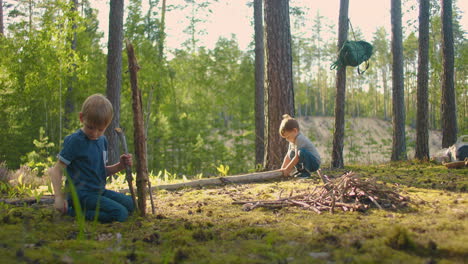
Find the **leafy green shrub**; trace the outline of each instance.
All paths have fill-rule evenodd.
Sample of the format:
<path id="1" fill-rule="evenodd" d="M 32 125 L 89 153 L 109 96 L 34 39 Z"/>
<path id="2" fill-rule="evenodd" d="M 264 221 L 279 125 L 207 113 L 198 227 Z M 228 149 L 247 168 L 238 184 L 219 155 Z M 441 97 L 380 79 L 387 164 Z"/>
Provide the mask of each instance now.
<path id="1" fill-rule="evenodd" d="M 52 167 L 54 163 L 54 159 L 50 154 L 50 149 L 54 147 L 54 143 L 49 142 L 49 138 L 45 136 L 45 130 L 41 127 L 39 131 L 39 139 L 32 141 L 36 149 L 28 153 L 21 158 L 24 165 L 28 167 L 32 168 L 33 172 L 34 172 L 39 176 L 46 174 L 46 170 L 50 167 Z"/>

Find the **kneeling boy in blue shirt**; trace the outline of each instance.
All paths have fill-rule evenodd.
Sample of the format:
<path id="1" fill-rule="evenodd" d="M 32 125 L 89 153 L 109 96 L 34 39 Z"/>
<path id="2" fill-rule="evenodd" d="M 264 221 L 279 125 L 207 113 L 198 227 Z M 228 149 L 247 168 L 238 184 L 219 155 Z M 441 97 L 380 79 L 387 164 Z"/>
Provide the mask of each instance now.
<path id="1" fill-rule="evenodd" d="M 134 210 L 134 206 L 131 197 L 120 193 L 105 189 L 106 180 L 107 176 L 117 173 L 126 167 L 132 165 L 132 156 L 128 154 L 121 155 L 119 162 L 113 165 L 107 166 L 107 141 L 104 132 L 111 122 L 113 115 L 112 105 L 107 98 L 99 94 L 95 94 L 88 97 L 83 104 L 79 117 L 83 126 L 75 132 L 64 139 L 63 148 L 59 154 L 57 163 L 49 171 L 55 195 L 54 207 L 63 213 L 67 213 L 73 216 L 76 213 L 69 192 L 66 200 L 62 188 L 62 172 L 65 167 L 69 177 L 66 182 L 67 186 L 74 185 L 84 215 L 87 220 L 93 220 L 97 213 L 97 218 L 100 222 L 125 221 Z"/>

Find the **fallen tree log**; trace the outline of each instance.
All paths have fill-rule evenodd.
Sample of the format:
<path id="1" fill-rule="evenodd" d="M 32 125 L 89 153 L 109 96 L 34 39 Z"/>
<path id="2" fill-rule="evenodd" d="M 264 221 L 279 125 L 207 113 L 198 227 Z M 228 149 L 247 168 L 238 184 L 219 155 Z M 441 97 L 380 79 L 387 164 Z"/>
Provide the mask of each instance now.
<path id="1" fill-rule="evenodd" d="M 192 188 L 196 188 L 204 186 L 209 186 L 231 184 L 240 184 L 273 180 L 283 178 L 282 171 L 276 170 L 274 171 L 261 172 L 230 176 L 223 177 L 209 178 L 191 181 L 179 183 L 172 184 L 158 185 L 151 188 L 151 191 L 162 190 L 166 190 L 171 191 L 179 189 L 188 187 Z M 125 193 L 130 190 L 123 189 L 118 192 Z"/>
<path id="2" fill-rule="evenodd" d="M 42 197 L 38 198 L 31 197 L 29 198 L 16 198 L 0 199 L 0 202 L 17 206 L 30 205 L 38 203 L 39 204 L 48 204 L 52 205 L 54 202 L 54 196 L 52 195 L 43 195 Z"/>
<path id="3" fill-rule="evenodd" d="M 211 186 L 231 184 L 241 184 L 266 181 L 275 180 L 282 178 L 282 172 L 278 170 L 273 171 L 261 172 L 239 175 L 202 179 L 179 183 L 159 185 L 151 187 L 151 192 L 158 190 L 165 190 L 172 191 L 177 190 L 183 188 L 197 188 L 205 186 Z M 22 199 L 0 199 L 0 201 L 8 204 L 19 205 L 25 204 L 30 205 L 37 202 L 37 199 L 33 198 L 26 198 Z M 53 204 L 54 200 L 54 196 L 48 195 L 42 197 L 39 201 L 39 203 L 44 204 Z M 122 193 L 127 193 L 131 191 L 128 189 L 117 190 Z"/>

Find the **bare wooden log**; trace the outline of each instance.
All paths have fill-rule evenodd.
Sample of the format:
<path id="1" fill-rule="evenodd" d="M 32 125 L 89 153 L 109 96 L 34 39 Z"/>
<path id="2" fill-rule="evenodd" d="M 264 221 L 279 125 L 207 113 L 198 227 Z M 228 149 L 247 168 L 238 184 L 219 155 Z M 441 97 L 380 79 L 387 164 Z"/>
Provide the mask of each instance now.
<path id="1" fill-rule="evenodd" d="M 33 197 L 25 198 L 18 198 L 4 199 L 0 199 L 1 204 L 2 203 L 9 204 L 17 206 L 28 205 L 28 206 L 34 204 L 38 203 L 39 204 L 52 205 L 54 202 L 54 196 L 52 195 L 44 195 L 39 198 L 31 198 Z"/>
<path id="2" fill-rule="evenodd" d="M 183 183 L 170 184 L 164 185 L 159 185 L 151 187 L 151 191 L 162 190 L 166 190 L 170 191 L 177 190 L 183 188 L 196 188 L 205 186 L 230 184 L 231 183 L 240 184 L 258 182 L 282 179 L 283 177 L 281 172 L 276 170 L 277 171 L 272 171 L 253 173 L 231 176 L 213 178 L 197 180 Z M 37 203 L 36 198 L 25 198 L 23 199 L 0 199 L 0 202 L 16 205 L 28 204 L 28 205 L 32 204 Z M 51 196 L 44 196 L 40 199 L 39 203 L 44 204 L 53 204 L 54 199 L 52 194 Z M 275 204 L 282 204 L 277 207 L 283 207 L 284 200 L 290 199 L 294 199 L 299 198 L 304 196 L 302 195 L 296 195 L 298 196 L 289 197 L 281 199 L 281 200 Z M 253 202 L 247 202 L 237 201 L 233 203 L 240 204 L 244 204 L 251 203 Z M 118 192 L 125 193 L 130 192 L 130 189 L 123 189 Z"/>
<path id="3" fill-rule="evenodd" d="M 279 179 L 283 177 L 281 171 L 275 170 L 277 171 L 272 171 L 253 173 L 240 175 L 221 177 L 203 179 L 186 182 L 179 183 L 153 186 L 150 191 L 163 190 L 167 190 L 171 191 L 183 188 L 196 188 L 206 186 L 214 185 L 237 184 L 242 184 L 246 183 L 259 182 Z M 124 189 L 119 192 L 128 192 L 128 189 Z"/>

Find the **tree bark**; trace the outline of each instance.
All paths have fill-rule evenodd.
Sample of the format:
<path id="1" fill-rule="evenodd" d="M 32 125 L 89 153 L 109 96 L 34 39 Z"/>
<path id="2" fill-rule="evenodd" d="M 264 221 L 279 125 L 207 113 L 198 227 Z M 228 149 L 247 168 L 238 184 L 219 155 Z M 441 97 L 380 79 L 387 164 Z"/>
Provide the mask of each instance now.
<path id="1" fill-rule="evenodd" d="M 337 70 L 336 83 L 335 113 L 335 128 L 333 138 L 332 160 L 331 164 L 332 168 L 343 168 L 344 166 L 343 152 L 344 144 L 345 115 L 345 105 L 346 83 L 346 67 Z M 339 22 L 338 43 L 338 50 L 340 50 L 348 36 L 348 20 L 349 0 L 340 0 Z"/>
<path id="2" fill-rule="evenodd" d="M 72 128 L 71 126 L 72 120 L 71 118 L 75 118 L 73 114 L 75 110 L 73 95 L 73 86 L 76 79 L 76 64 L 71 64 L 69 70 L 71 71 L 68 79 L 68 85 L 65 98 L 64 121 L 64 127 L 68 130 Z M 76 32 L 77 26 L 75 19 L 73 18 L 72 33 L 72 37 L 70 40 L 70 42 L 72 53 L 76 51 L 77 40 L 77 36 Z M 77 13 L 78 4 L 78 0 L 71 0 L 72 5 L 71 10 L 72 13 Z M 75 14 L 72 14 L 72 16 L 75 16 Z M 70 56 L 74 56 L 71 53 Z"/>
<path id="3" fill-rule="evenodd" d="M 393 128 L 393 133 L 392 154 L 391 159 L 392 161 L 407 160 L 405 136 L 405 116 L 404 93 L 403 58 L 402 29 L 401 0 L 391 0 L 392 40 L 392 52 L 393 56 L 392 67 L 392 94 Z"/>
<path id="4" fill-rule="evenodd" d="M 160 28 L 160 33 L 158 43 L 158 48 L 159 54 L 158 52 L 159 59 L 159 63 L 161 63 L 164 57 L 164 44 L 166 36 L 165 31 L 165 24 L 166 4 L 166 0 L 163 0 L 162 3 L 161 13 Z"/>
<path id="5" fill-rule="evenodd" d="M 265 127 L 266 125 L 264 167 L 268 170 L 272 170 L 280 168 L 287 146 L 287 142 L 281 138 L 278 131 L 282 118 L 282 114 L 289 114 L 294 117 L 294 97 L 292 67 L 291 38 L 289 12 L 289 0 L 265 0 L 264 13 L 264 18 L 266 33 L 266 88 Z"/>
<path id="6" fill-rule="evenodd" d="M 146 155 L 146 139 L 145 135 L 143 110 L 142 109 L 141 92 L 138 87 L 137 73 L 139 69 L 132 44 L 128 40 L 126 44 L 128 59 L 128 65 L 130 74 L 130 78 L 132 94 L 132 105 L 134 120 L 134 141 L 136 160 L 137 161 L 136 168 L 137 174 L 136 181 L 138 200 L 138 206 L 141 216 L 146 216 L 146 203 L 148 180 L 148 171 Z"/>
<path id="7" fill-rule="evenodd" d="M 388 121 L 388 116 L 387 112 L 388 112 L 387 108 L 388 102 L 387 96 L 388 92 L 387 77 L 387 67 L 386 64 L 382 70 L 382 79 L 383 93 L 384 113 L 384 120 Z"/>
<path id="8" fill-rule="evenodd" d="M 108 45 L 107 68 L 107 85 L 106 94 L 113 106 L 114 112 L 114 116 L 111 123 L 107 129 L 105 134 L 109 143 L 108 155 L 110 164 L 117 163 L 119 159 L 118 138 L 114 132 L 115 128 L 120 127 L 120 100 L 122 76 L 121 77 L 122 69 L 123 27 L 124 0 L 110 0 L 109 25 L 109 36 Z"/>
<path id="9" fill-rule="evenodd" d="M 452 145 L 456 142 L 458 129 L 457 125 L 456 104 L 454 82 L 454 52 L 452 18 L 452 0 L 441 0 L 442 10 L 442 42 L 443 64 L 442 89 L 442 101 L 441 105 L 442 115 L 441 117 L 442 121 L 442 147 L 446 148 Z"/>
<path id="10" fill-rule="evenodd" d="M 265 151 L 264 138 L 265 130 L 264 101 L 265 96 L 264 75 L 265 68 L 264 67 L 264 37 L 262 11 L 262 0 L 254 0 L 254 18 L 255 40 L 255 136 L 255 164 L 263 164 L 263 162 Z"/>
<path id="11" fill-rule="evenodd" d="M 430 15 L 429 0 L 421 0 L 419 3 L 419 48 L 418 61 L 417 84 L 417 103 L 416 138 L 415 158 L 421 160 L 429 160 L 429 142 L 428 119 L 428 82 L 429 74 L 428 70 L 429 42 L 429 17 Z"/>
<path id="12" fill-rule="evenodd" d="M 1 38 L 4 34 L 4 24 L 3 7 L 3 0 L 0 0 L 0 36 Z"/>

